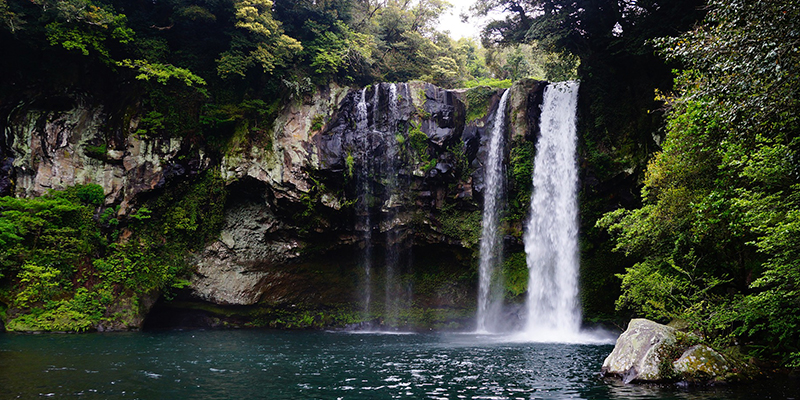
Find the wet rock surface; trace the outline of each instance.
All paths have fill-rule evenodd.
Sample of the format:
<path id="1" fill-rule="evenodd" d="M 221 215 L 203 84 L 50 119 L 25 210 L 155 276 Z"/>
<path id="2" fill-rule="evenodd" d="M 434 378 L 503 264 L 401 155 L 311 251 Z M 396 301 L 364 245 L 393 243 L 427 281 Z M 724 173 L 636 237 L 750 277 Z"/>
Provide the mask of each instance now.
<path id="1" fill-rule="evenodd" d="M 135 134 L 140 120 L 132 118 L 129 126 L 121 127 L 125 133 L 112 132 L 112 116 L 104 107 L 80 98 L 68 99 L 70 107 L 55 109 L 37 108 L 36 104 L 16 109 L 8 117 L 9 124 L 3 131 L 3 144 L 0 148 L 0 193 L 27 197 L 41 196 L 51 189 L 59 190 L 72 185 L 95 183 L 103 187 L 107 204 L 121 204 L 124 213 L 138 195 L 164 186 L 170 179 L 197 174 L 210 166 L 211 160 L 190 142 L 179 138 L 144 137 Z"/>

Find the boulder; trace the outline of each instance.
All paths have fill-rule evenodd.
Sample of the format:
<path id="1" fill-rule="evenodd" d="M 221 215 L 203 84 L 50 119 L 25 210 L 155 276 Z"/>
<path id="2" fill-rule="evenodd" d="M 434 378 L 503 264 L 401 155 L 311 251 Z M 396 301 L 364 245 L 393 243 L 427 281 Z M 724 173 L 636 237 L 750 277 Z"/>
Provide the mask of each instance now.
<path id="1" fill-rule="evenodd" d="M 673 363 L 674 370 L 686 380 L 694 381 L 699 380 L 704 381 L 713 379 L 721 376 L 725 376 L 730 369 L 729 363 L 722 355 L 706 345 L 700 344 L 691 347 L 684 351 L 680 358 Z"/>
<path id="2" fill-rule="evenodd" d="M 618 339 L 612 352 L 605 360 L 602 367 L 603 376 L 621 378 L 625 383 L 638 382 L 671 382 L 678 381 L 698 383 L 745 380 L 755 378 L 759 374 L 753 367 L 731 355 L 723 355 L 705 344 L 697 344 L 698 338 L 692 339 L 692 334 L 644 319 L 633 319 L 629 324 L 628 328 Z"/>
<path id="3" fill-rule="evenodd" d="M 626 383 L 637 381 L 644 382 L 652 382 L 668 380 L 672 372 L 671 363 L 664 363 L 666 357 L 675 350 L 678 341 L 675 329 L 646 319 L 632 319 L 629 324 L 627 329 L 618 339 L 612 352 L 605 360 L 602 367 L 602 373 L 606 376 L 615 376 L 620 378 Z"/>

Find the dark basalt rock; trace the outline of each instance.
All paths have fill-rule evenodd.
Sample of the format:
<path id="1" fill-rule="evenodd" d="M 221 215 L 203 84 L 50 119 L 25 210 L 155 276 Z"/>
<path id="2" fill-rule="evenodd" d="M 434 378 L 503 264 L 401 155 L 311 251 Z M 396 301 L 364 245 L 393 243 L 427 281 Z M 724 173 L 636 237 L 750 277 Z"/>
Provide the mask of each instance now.
<path id="1" fill-rule="evenodd" d="M 429 84 L 425 86 L 425 93 L 426 99 L 423 108 L 426 113 L 430 114 L 430 118 L 423 121 L 421 129 L 433 143 L 440 147 L 445 147 L 453 143 L 463 131 L 464 127 L 464 120 L 466 113 L 466 108 L 463 102 L 457 97 L 453 91 L 445 90 Z"/>

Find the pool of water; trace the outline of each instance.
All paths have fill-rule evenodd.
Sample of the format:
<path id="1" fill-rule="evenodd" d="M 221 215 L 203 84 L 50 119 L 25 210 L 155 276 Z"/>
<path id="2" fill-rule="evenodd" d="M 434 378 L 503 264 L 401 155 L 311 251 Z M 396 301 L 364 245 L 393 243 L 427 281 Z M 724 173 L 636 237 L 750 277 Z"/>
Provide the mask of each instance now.
<path id="1" fill-rule="evenodd" d="M 36 335 L 0 334 L 0 398 L 61 397 L 155 399 L 235 399 L 254 398 L 277 399 L 380 399 L 387 398 L 478 399 L 716 399 L 791 398 L 800 388 L 793 380 L 774 381 L 763 384 L 706 388 L 683 388 L 676 386 L 634 386 L 605 381 L 597 375 L 603 360 L 612 349 L 612 345 L 551 344 L 518 342 L 504 337 L 466 334 L 399 334 L 244 330 L 240 331 L 183 331 L 78 335 L 46 334 Z"/>

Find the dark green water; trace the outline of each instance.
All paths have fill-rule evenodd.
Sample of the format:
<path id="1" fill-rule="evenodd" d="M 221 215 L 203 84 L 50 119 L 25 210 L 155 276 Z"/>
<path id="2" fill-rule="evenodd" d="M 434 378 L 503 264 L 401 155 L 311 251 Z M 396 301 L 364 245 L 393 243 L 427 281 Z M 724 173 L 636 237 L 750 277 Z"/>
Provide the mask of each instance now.
<path id="1" fill-rule="evenodd" d="M 766 384 L 698 389 L 628 386 L 605 382 L 596 375 L 604 358 L 613 348 L 609 345 L 578 345 L 505 342 L 499 338 L 452 334 L 423 334 L 403 335 L 257 331 L 184 331 L 145 333 L 67 335 L 52 334 L 40 335 L 0 334 L 0 399 L 50 397 L 157 399 L 340 399 L 434 398 L 439 399 L 574 398 L 597 399 L 714 399 L 789 398 L 797 392 L 798 384 L 792 381 L 770 382 Z"/>

